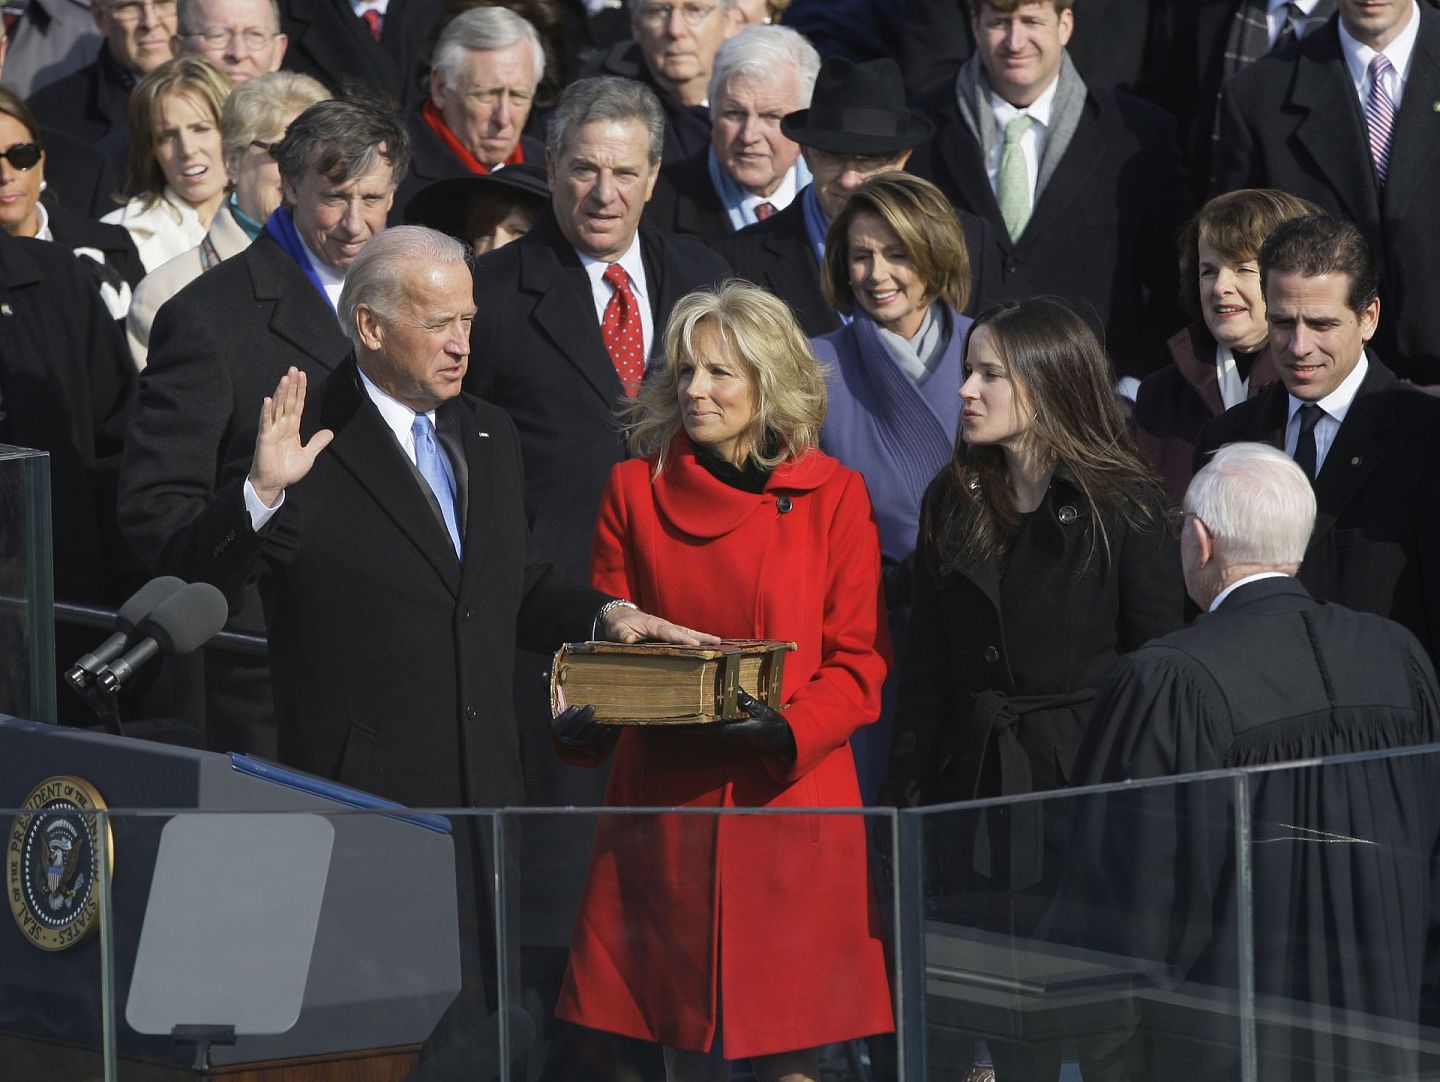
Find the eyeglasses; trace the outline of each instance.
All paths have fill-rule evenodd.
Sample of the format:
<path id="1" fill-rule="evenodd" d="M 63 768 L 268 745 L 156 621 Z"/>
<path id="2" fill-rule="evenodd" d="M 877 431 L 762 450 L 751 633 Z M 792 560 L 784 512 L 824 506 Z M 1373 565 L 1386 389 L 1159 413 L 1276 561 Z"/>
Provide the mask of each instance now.
<path id="1" fill-rule="evenodd" d="M 257 51 L 265 48 L 279 34 L 256 28 L 250 28 L 238 31 L 229 28 L 213 27 L 200 31 L 185 32 L 184 37 L 200 39 L 207 48 L 214 50 L 227 48 L 236 37 L 243 41 L 248 50 Z"/>
<path id="2" fill-rule="evenodd" d="M 1169 510 L 1165 513 L 1165 522 L 1168 535 L 1173 538 L 1180 537 L 1187 519 L 1192 518 L 1201 521 L 1197 513 L 1176 507 Z"/>
<path id="3" fill-rule="evenodd" d="M 20 171 L 27 171 L 39 164 L 42 154 L 42 149 L 37 143 L 17 143 L 0 153 L 0 159 L 8 161 L 11 166 Z"/>
<path id="4" fill-rule="evenodd" d="M 892 166 L 898 159 L 898 154 L 841 154 L 810 147 L 808 149 L 812 159 L 819 163 L 824 163 L 840 169 L 844 172 L 853 171 L 863 174 L 873 174 Z"/>
<path id="5" fill-rule="evenodd" d="M 667 25 L 675 12 L 679 12 L 688 26 L 693 29 L 700 27 L 718 9 L 716 4 L 685 3 L 679 5 L 671 4 L 648 5 L 638 10 L 635 17 L 640 23 L 655 27 Z"/>
<path id="6" fill-rule="evenodd" d="M 177 10 L 177 0 L 125 0 L 112 4 L 109 9 L 110 16 L 118 22 L 125 23 L 139 22 L 143 13 L 148 11 L 152 18 L 158 20 L 168 20 L 174 18 Z"/>

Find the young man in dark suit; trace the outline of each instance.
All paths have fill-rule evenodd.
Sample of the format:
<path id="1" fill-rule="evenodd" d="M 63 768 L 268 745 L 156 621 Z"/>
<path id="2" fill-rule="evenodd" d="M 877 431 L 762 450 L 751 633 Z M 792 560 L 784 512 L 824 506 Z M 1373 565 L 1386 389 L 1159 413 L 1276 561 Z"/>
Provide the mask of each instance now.
<path id="1" fill-rule="evenodd" d="M 1401 377 L 1425 384 L 1440 383 L 1440 307 L 1434 303 L 1434 285 L 1440 274 L 1440 180 L 1440 12 L 1411 0 L 1339 0 L 1339 18 L 1302 40 L 1297 50 L 1266 56 L 1235 77 L 1227 89 L 1222 107 L 1215 186 L 1217 192 L 1246 187 L 1275 187 L 1306 198 L 1359 224 L 1380 261 L 1380 296 L 1387 312 L 1376 345 Z"/>
<path id="2" fill-rule="evenodd" d="M 1272 349 L 1281 377 L 1270 389 L 1214 419 L 1201 428 L 1195 457 L 1198 468 L 1216 448 L 1235 441 L 1265 441 L 1290 453 L 1312 480 L 1320 509 L 1298 578 L 1315 598 L 1390 617 L 1408 628 L 1434 657 L 1440 642 L 1440 436 L 1440 401 L 1406 386 L 1365 347 L 1380 325 L 1382 309 L 1374 257 L 1357 225 L 1337 219 L 1313 217 L 1283 223 L 1266 242 L 1259 257 Z"/>
<path id="3" fill-rule="evenodd" d="M 998 299 L 1057 294 L 1085 308 L 1103 330 L 1103 341 L 1120 376 L 1142 376 L 1165 362 L 1164 341 L 1185 322 L 1177 307 L 1178 276 L 1174 238 L 1192 210 L 1192 199 L 1173 117 L 1136 97 L 1088 84 L 1066 51 L 1078 16 L 1070 0 L 982 0 L 972 14 L 978 50 L 928 105 L 938 127 L 934 138 L 916 148 L 909 170 L 935 182 L 956 206 L 987 220 L 1000 279 L 995 285 Z"/>
<path id="4" fill-rule="evenodd" d="M 177 536 L 210 502 L 240 434 L 252 424 L 263 400 L 291 365 L 318 379 L 339 368 L 350 346 L 335 319 L 335 305 L 348 267 L 369 239 L 383 229 L 396 184 L 408 165 L 408 140 L 397 118 L 352 101 L 319 102 L 298 116 L 274 151 L 280 169 L 284 202 L 252 246 L 194 281 L 162 307 L 153 324 L 149 359 L 126 440 L 121 469 L 119 514 L 127 539 L 154 573 L 172 573 L 179 557 Z M 207 658 L 207 742 L 215 749 L 274 754 L 275 731 L 265 664 L 212 651 Z M 230 624 L 237 630 L 262 633 L 258 597 L 252 594 Z"/>

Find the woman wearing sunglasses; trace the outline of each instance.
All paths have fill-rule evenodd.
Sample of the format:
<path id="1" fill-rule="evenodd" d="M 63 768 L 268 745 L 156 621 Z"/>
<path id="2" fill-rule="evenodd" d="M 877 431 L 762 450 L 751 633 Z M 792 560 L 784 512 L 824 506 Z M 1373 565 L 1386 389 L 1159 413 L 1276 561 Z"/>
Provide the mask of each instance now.
<path id="1" fill-rule="evenodd" d="M 89 277 L 93 279 L 113 318 L 124 318 L 130 303 L 132 289 L 144 275 L 144 268 L 129 235 L 118 227 L 93 222 L 52 199 L 42 197 L 46 189 L 46 158 L 36 119 L 23 101 L 12 92 L 0 87 L 0 229 L 11 236 L 31 237 L 60 244 L 79 257 Z"/>

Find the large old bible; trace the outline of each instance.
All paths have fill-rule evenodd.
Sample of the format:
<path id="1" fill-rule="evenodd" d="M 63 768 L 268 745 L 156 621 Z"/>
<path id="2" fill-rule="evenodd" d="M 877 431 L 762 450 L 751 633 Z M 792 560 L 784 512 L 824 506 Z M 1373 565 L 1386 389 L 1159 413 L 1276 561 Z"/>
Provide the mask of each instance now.
<path id="1" fill-rule="evenodd" d="M 723 640 L 718 646 L 688 647 L 656 643 L 625 644 L 594 642 L 566 644 L 555 655 L 551 676 L 551 706 L 556 715 L 570 704 L 595 706 L 597 720 L 616 725 L 680 725 L 732 720 L 749 716 L 737 705 L 737 693 L 742 689 L 776 709 L 783 709 L 781 698 L 785 653 L 795 649 L 795 643 L 773 640 Z"/>

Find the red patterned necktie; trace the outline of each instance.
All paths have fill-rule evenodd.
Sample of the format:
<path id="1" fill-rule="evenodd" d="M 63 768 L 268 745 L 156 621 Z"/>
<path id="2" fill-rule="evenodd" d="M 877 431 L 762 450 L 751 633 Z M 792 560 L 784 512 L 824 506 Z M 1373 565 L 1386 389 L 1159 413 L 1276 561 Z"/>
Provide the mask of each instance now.
<path id="1" fill-rule="evenodd" d="M 636 300 L 627 272 L 617 263 L 612 263 L 604 270 L 603 279 L 615 289 L 606 306 L 601 327 L 602 340 L 627 396 L 633 397 L 637 394 L 645 373 L 642 324 Z"/>
<path id="2" fill-rule="evenodd" d="M 757 220 L 762 221 L 766 220 L 776 212 L 775 206 L 769 202 L 761 202 L 754 207 Z"/>
<path id="3" fill-rule="evenodd" d="M 373 8 L 368 8 L 361 13 L 361 17 L 368 27 L 373 37 L 377 43 L 381 41 L 381 31 L 382 17 L 379 11 Z"/>

